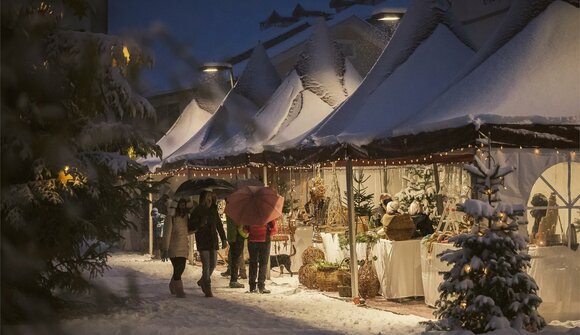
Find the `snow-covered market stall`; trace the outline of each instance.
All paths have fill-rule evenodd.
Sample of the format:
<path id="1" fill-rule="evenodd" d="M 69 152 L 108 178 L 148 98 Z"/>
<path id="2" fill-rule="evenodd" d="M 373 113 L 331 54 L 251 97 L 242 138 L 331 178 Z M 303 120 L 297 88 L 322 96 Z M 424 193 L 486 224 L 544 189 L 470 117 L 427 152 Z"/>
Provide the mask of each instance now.
<path id="1" fill-rule="evenodd" d="M 573 285 L 580 277 L 580 262 L 577 239 L 580 229 L 580 162 L 576 156 L 580 141 L 580 87 L 578 7 L 564 1 L 514 1 L 497 29 L 481 47 L 475 48 L 449 9 L 436 1 L 416 1 L 407 11 L 394 37 L 362 82 L 345 59 L 339 66 L 324 66 L 323 56 L 335 58 L 328 43 L 323 43 L 324 26 L 318 28 L 305 55 L 291 73 L 259 103 L 228 106 L 228 97 L 204 127 L 164 162 L 163 174 L 179 175 L 172 182 L 172 190 L 188 178 L 212 176 L 233 180 L 253 177 L 274 188 L 287 199 L 280 237 L 274 240 L 272 253 L 292 254 L 292 272 L 298 272 L 305 286 L 333 291 L 345 296 L 372 298 L 379 293 L 386 299 L 422 297 L 433 307 L 440 295 L 441 272 L 450 268 L 436 256 L 451 246 L 448 239 L 471 230 L 475 221 L 456 207 L 476 195 L 475 180 L 463 169 L 463 163 L 493 158 L 498 165 L 516 167 L 514 172 L 501 178 L 501 201 L 524 205 L 526 212 L 519 231 L 532 242 L 527 251 L 532 257 L 529 273 L 539 286 L 538 294 L 543 300 L 539 310 L 546 320 L 580 320 L 580 295 Z M 418 220 L 429 220 L 430 231 L 417 228 Z M 391 210 L 399 214 L 386 225 L 383 217 Z M 317 75 L 334 72 L 336 78 Z"/>

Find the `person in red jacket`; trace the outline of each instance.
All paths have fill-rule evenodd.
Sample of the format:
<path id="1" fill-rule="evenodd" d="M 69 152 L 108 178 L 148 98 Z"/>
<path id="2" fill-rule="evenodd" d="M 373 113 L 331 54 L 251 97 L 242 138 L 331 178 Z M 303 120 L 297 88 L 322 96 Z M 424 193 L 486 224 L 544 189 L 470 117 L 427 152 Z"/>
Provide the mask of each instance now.
<path id="1" fill-rule="evenodd" d="M 250 292 L 257 292 L 266 294 L 271 292 L 265 288 L 265 283 L 266 275 L 270 252 L 271 236 L 277 232 L 277 225 L 275 220 L 261 226 L 255 225 L 249 226 L 245 226 L 244 230 L 249 234 L 248 239 L 248 249 L 250 258 L 249 263 L 249 284 Z"/>

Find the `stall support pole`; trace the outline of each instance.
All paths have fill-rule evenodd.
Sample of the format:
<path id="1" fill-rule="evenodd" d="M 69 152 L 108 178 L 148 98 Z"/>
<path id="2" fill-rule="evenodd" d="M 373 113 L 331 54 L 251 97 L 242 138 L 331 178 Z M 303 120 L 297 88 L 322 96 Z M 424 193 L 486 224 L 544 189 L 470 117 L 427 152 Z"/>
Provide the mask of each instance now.
<path id="1" fill-rule="evenodd" d="M 352 160 L 349 158 L 346 159 L 346 178 L 347 200 L 348 213 L 349 233 L 350 264 L 351 278 L 351 290 L 352 298 L 355 299 L 359 297 L 358 286 L 358 268 L 356 250 L 356 244 L 355 240 L 356 236 L 356 230 L 354 213 L 353 190 L 353 173 Z"/>
<path id="2" fill-rule="evenodd" d="M 568 241 L 567 242 L 568 248 L 572 249 L 572 234 L 576 234 L 576 232 L 573 225 L 572 224 L 572 207 L 573 205 L 571 195 L 571 168 L 572 170 L 571 161 L 571 155 L 568 155 L 567 159 L 568 161 L 568 172 L 568 183 L 567 187 L 568 197 L 568 218 L 567 237 Z"/>
<path id="3" fill-rule="evenodd" d="M 268 187 L 268 172 L 267 167 L 265 164 L 263 167 L 263 180 L 264 186 Z"/>
<path id="4" fill-rule="evenodd" d="M 149 230 L 149 253 L 153 258 L 153 219 L 151 215 L 151 214 L 153 207 L 153 194 L 149 192 L 148 196 L 149 204 L 149 210 L 147 214 L 148 218 Z M 151 186 L 151 184 L 150 183 L 152 179 L 149 175 L 147 179 L 149 182 L 149 186 Z"/>

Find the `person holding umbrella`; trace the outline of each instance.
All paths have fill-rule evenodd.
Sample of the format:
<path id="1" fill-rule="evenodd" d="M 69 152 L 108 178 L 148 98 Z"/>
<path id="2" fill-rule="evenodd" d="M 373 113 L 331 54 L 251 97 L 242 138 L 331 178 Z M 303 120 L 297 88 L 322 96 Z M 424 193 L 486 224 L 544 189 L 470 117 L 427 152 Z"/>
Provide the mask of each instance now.
<path id="1" fill-rule="evenodd" d="M 189 230 L 195 233 L 195 237 L 197 249 L 200 254 L 202 265 L 202 276 L 198 283 L 206 297 L 213 297 L 211 289 L 211 276 L 217 264 L 217 250 L 220 249 L 218 237 L 218 233 L 223 248 L 227 248 L 227 241 L 225 232 L 217 209 L 217 205 L 214 200 L 213 192 L 209 190 L 203 190 L 200 195 L 200 203 L 192 212 L 188 224 Z"/>
<path id="2" fill-rule="evenodd" d="M 244 226 L 244 231 L 248 233 L 248 250 L 250 255 L 249 280 L 250 292 L 256 292 L 256 288 L 261 293 L 271 293 L 265 287 L 265 282 L 270 250 L 270 244 L 271 236 L 277 232 L 277 225 L 275 220 L 282 215 L 282 210 L 284 198 L 277 193 L 277 191 L 269 187 L 259 186 L 243 186 L 227 197 L 227 205 L 224 212 L 238 225 Z"/>
<path id="3" fill-rule="evenodd" d="M 248 239 L 248 250 L 250 258 L 249 263 L 249 282 L 250 292 L 256 292 L 256 287 L 259 293 L 266 294 L 271 292 L 265 288 L 265 282 L 271 246 L 271 236 L 277 232 L 277 225 L 275 219 L 266 224 L 259 226 L 257 225 L 245 226 L 244 230 L 249 234 Z"/>
<path id="4" fill-rule="evenodd" d="M 179 298 L 185 297 L 181 276 L 185 270 L 186 260 L 189 251 L 188 232 L 188 217 L 189 211 L 187 207 L 187 201 L 181 197 L 178 202 L 175 214 L 167 217 L 164 224 L 163 241 L 163 247 L 161 255 L 161 259 L 164 263 L 168 258 L 171 262 L 173 267 L 173 274 L 169 286 L 170 293 L 175 295 Z"/>

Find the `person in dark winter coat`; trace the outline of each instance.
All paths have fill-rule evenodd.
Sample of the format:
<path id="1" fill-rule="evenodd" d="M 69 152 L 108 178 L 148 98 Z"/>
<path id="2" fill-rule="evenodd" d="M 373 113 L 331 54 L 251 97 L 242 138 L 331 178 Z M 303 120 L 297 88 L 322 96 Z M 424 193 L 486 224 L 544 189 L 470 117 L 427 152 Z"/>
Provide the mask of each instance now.
<path id="1" fill-rule="evenodd" d="M 173 274 L 169 285 L 170 293 L 175 295 L 180 298 L 185 297 L 181 276 L 185 270 L 186 260 L 189 248 L 188 237 L 188 216 L 189 210 L 185 199 L 180 199 L 175 210 L 175 215 L 166 217 L 163 235 L 163 249 L 161 255 L 161 261 L 171 260 L 173 268 Z"/>
<path id="2" fill-rule="evenodd" d="M 408 212 L 412 219 L 415 225 L 416 229 L 412 237 L 422 237 L 434 233 L 433 221 L 429 217 L 429 216 L 423 213 L 421 204 L 415 201 L 409 206 Z"/>
<path id="3" fill-rule="evenodd" d="M 271 238 L 277 231 L 277 225 L 275 220 L 261 226 L 257 225 L 245 226 L 244 230 L 249 234 L 248 239 L 248 249 L 250 257 L 249 270 L 249 284 L 250 292 L 256 292 L 256 287 L 259 293 L 270 293 L 270 290 L 265 289 L 265 283 L 266 275 L 270 252 Z"/>
<path id="4" fill-rule="evenodd" d="M 159 212 L 158 208 L 152 208 L 151 215 L 153 222 L 154 233 L 153 246 L 154 253 L 153 258 L 159 259 L 161 254 L 163 241 L 164 226 L 165 222 L 166 215 Z"/>
<path id="5" fill-rule="evenodd" d="M 230 276 L 229 288 L 244 288 L 243 284 L 238 282 L 238 277 L 244 278 L 243 274 L 245 274 L 245 266 L 243 256 L 243 250 L 248 234 L 244 231 L 242 226 L 237 225 L 227 216 L 227 237 L 229 246 L 228 259 L 229 262 L 226 274 Z"/>
<path id="6" fill-rule="evenodd" d="M 217 208 L 217 204 L 214 199 L 214 195 L 212 191 L 203 191 L 200 195 L 200 204 L 192 211 L 188 225 L 190 231 L 194 232 L 197 248 L 200 254 L 202 265 L 202 276 L 198 283 L 201 287 L 206 297 L 212 297 L 211 284 L 211 276 L 217 264 L 217 252 L 220 248 L 220 239 L 223 248 L 227 248 L 227 242 L 226 235 Z"/>

